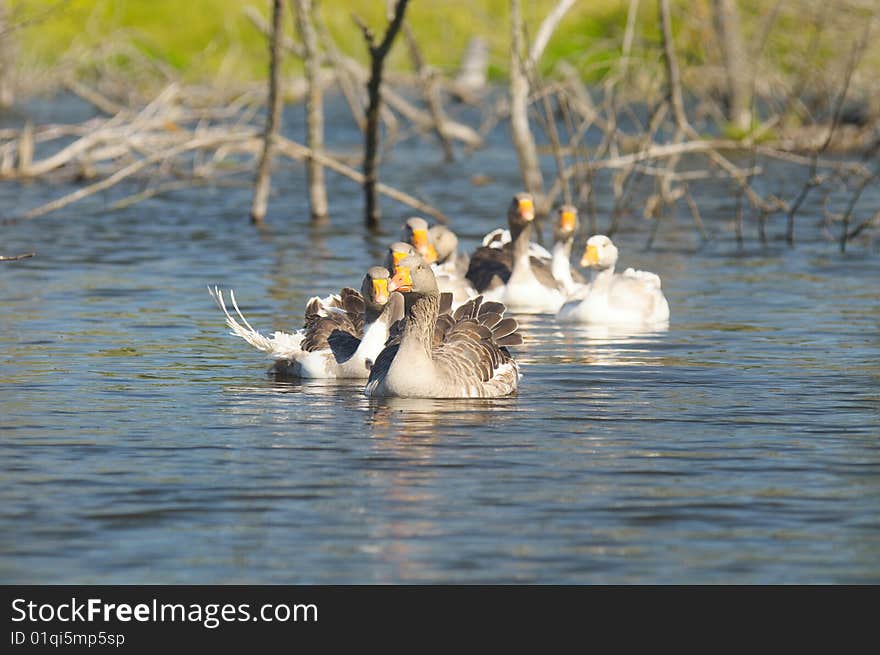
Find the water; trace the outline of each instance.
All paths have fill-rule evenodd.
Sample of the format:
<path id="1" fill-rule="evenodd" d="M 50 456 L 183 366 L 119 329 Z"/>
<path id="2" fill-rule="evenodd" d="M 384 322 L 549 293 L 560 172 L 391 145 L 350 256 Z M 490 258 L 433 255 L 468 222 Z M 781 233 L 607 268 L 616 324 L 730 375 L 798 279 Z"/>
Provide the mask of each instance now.
<path id="1" fill-rule="evenodd" d="M 0 581 L 7 583 L 880 583 L 880 257 L 871 243 L 854 244 L 845 257 L 821 236 L 818 202 L 804 208 L 795 250 L 781 244 L 782 220 L 769 224 L 770 244 L 761 246 L 750 223 L 742 252 L 731 235 L 729 192 L 700 199 L 714 240 L 701 248 L 684 209 L 665 223 L 652 250 L 643 251 L 649 227 L 633 218 L 617 241 L 622 263 L 660 273 L 673 315 L 668 332 L 633 335 L 564 327 L 549 317 L 523 317 L 524 345 L 514 350 L 525 375 L 516 397 L 482 401 L 369 401 L 358 383 L 284 382 L 268 377 L 262 355 L 228 333 L 205 285 L 232 287 L 252 325 L 266 331 L 299 327 L 306 297 L 358 283 L 410 211 L 385 200 L 384 235 L 364 236 L 359 188 L 331 175 L 331 226 L 308 228 L 302 168 L 281 165 L 274 180 L 268 227 L 258 231 L 248 224 L 249 189 L 211 188 L 176 193 L 107 215 L 100 210 L 121 192 L 91 199 L 50 217 L 1 227 L 3 255 L 36 249 L 38 257 L 0 266 Z M 428 199 L 449 213 L 467 251 L 502 219 L 518 173 L 501 131 L 475 156 L 446 167 L 429 140 L 404 142 L 383 169 L 383 180 Z M 3 207 L 24 210 L 66 192 L 69 186 L 0 186 Z M 356 142 L 343 113 L 338 115 L 337 147 Z M 292 136 L 301 134 L 301 108 L 289 109 Z M 600 211 L 612 203 L 600 179 L 596 187 Z M 469 176 L 489 172 L 491 183 L 474 187 Z M 880 195 L 874 188 L 863 199 L 876 208 Z M 795 191 L 799 181 L 778 182 Z"/>

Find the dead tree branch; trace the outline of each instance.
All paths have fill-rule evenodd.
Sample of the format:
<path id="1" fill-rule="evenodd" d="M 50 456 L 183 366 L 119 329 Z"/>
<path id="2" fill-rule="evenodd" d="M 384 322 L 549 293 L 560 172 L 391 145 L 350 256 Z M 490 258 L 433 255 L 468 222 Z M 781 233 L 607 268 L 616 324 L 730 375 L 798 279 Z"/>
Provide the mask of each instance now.
<path id="1" fill-rule="evenodd" d="M 265 128 L 263 149 L 258 166 L 253 200 L 250 215 L 252 222 L 259 223 L 264 219 L 267 207 L 267 201 L 271 182 L 270 175 L 272 148 L 277 137 L 280 127 L 283 100 L 280 91 L 281 40 L 283 16 L 283 0 L 273 0 L 272 36 L 270 42 L 270 62 L 269 77 L 268 108 Z"/>
<path id="2" fill-rule="evenodd" d="M 379 114 L 382 101 L 382 80 L 384 61 L 402 24 L 408 0 L 397 0 L 392 18 L 381 41 L 377 46 L 372 30 L 356 16 L 355 19 L 362 31 L 369 50 L 371 61 L 370 77 L 367 85 L 369 101 L 366 114 L 367 122 L 366 126 L 364 164 L 365 221 L 369 228 L 374 229 L 379 225 L 380 212 L 376 196 Z"/>
<path id="3" fill-rule="evenodd" d="M 517 154 L 523 183 L 527 191 L 533 195 L 539 208 L 543 207 L 544 183 L 538 160 L 537 151 L 528 118 L 528 106 L 529 86 L 527 73 L 528 69 L 527 55 L 524 51 L 524 30 L 519 0 L 510 0 L 510 27 L 511 31 L 509 88 L 510 104 L 510 126 L 512 141 Z"/>
<path id="4" fill-rule="evenodd" d="M 37 254 L 34 252 L 27 252 L 29 253 L 17 254 L 19 255 L 6 256 L 0 255 L 0 261 L 17 261 L 33 257 Z"/>
<path id="5" fill-rule="evenodd" d="M 323 103 L 320 76 L 320 54 L 318 49 L 316 32 L 313 21 L 313 6 L 311 0 L 293 0 L 294 12 L 298 31 L 303 45 L 305 70 L 307 85 L 306 115 L 307 127 L 307 145 L 314 152 L 319 152 L 324 148 Z M 312 221 L 326 221 L 328 211 L 327 198 L 322 165 L 310 157 L 307 162 L 307 180 Z"/>

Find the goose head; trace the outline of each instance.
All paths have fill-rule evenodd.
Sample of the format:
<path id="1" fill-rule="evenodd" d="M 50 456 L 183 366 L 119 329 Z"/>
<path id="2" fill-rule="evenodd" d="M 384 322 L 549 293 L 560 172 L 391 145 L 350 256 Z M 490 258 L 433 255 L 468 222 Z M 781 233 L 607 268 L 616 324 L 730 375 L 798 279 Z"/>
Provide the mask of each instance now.
<path id="1" fill-rule="evenodd" d="M 425 219 L 418 217 L 410 217 L 404 224 L 402 230 L 402 240 L 412 245 L 416 250 L 425 260 L 429 264 L 438 260 L 438 253 L 435 247 L 431 242 L 428 231 L 428 224 Z"/>
<path id="2" fill-rule="evenodd" d="M 574 206 L 568 205 L 562 205 L 558 211 L 558 219 L 555 234 L 557 241 L 565 241 L 572 237 L 577 229 L 578 225 L 578 211 Z"/>
<path id="3" fill-rule="evenodd" d="M 385 262 L 385 268 L 392 272 L 399 262 L 403 259 L 410 256 L 419 256 L 418 252 L 410 243 L 399 241 L 389 246 Z"/>
<path id="4" fill-rule="evenodd" d="M 604 235 L 594 235 L 588 239 L 585 250 L 580 263 L 582 267 L 588 267 L 600 270 L 613 268 L 617 261 L 618 255 L 618 251 L 611 239 Z"/>
<path id="5" fill-rule="evenodd" d="M 399 262 L 395 269 L 394 274 L 389 284 L 389 290 L 421 296 L 438 296 L 439 292 L 435 276 L 429 264 L 419 257 L 406 257 Z"/>
<path id="6" fill-rule="evenodd" d="M 437 261 L 441 263 L 451 258 L 455 258 L 457 254 L 458 242 L 458 237 L 452 230 L 442 225 L 435 225 L 428 230 L 431 242 L 436 249 Z"/>
<path id="7" fill-rule="evenodd" d="M 531 194 L 525 192 L 521 192 L 514 195 L 508 209 L 508 221 L 512 236 L 519 233 L 524 227 L 532 222 L 535 217 L 534 200 Z"/>
<path id="8" fill-rule="evenodd" d="M 388 301 L 390 292 L 389 287 L 389 283 L 391 276 L 389 272 L 386 268 L 379 266 L 374 266 L 369 269 L 364 277 L 361 288 L 361 294 L 364 300 L 368 312 L 380 312 Z"/>

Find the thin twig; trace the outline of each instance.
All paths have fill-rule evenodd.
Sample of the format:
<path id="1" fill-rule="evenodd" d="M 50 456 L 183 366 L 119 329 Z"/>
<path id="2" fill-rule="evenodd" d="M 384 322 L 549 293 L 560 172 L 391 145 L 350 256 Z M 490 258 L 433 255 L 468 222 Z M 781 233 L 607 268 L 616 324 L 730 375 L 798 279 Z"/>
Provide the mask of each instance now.
<path id="1" fill-rule="evenodd" d="M 17 261 L 33 257 L 37 254 L 34 252 L 25 253 L 11 256 L 6 256 L 0 255 L 0 261 Z"/>
<path id="2" fill-rule="evenodd" d="M 283 98 L 280 89 L 281 61 L 281 46 L 283 15 L 283 0 L 273 0 L 272 36 L 270 42 L 270 54 L 268 108 L 264 134 L 263 148 L 260 156 L 255 183 L 255 189 L 250 214 L 251 222 L 260 223 L 264 219 L 267 207 L 267 202 L 271 181 L 270 172 L 272 148 L 279 132 L 282 115 Z"/>

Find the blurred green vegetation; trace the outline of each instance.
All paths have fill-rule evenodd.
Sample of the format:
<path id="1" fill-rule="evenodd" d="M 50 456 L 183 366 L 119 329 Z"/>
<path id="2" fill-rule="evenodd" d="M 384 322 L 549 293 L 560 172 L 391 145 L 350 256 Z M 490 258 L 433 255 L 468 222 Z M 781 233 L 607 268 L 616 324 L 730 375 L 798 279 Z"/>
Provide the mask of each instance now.
<path id="1" fill-rule="evenodd" d="M 252 24 L 242 9 L 249 4 L 267 18 L 272 4 L 266 0 L 243 2 L 236 0 L 21 0 L 10 3 L 14 19 L 27 22 L 19 37 L 22 64 L 46 68 L 56 66 L 71 55 L 85 64 L 90 57 L 106 53 L 110 42 L 125 42 L 147 56 L 165 62 L 189 80 L 223 79 L 244 81 L 264 78 L 268 58 L 265 38 Z M 496 78 L 504 75 L 508 65 L 508 0 L 451 0 L 443 2 L 412 0 L 406 14 L 429 63 L 444 70 L 454 71 L 471 36 L 484 36 L 491 46 L 490 71 Z M 546 55 L 545 66 L 564 56 L 585 70 L 619 47 L 629 0 L 591 0 L 577 4 L 562 23 Z M 321 14 L 342 52 L 365 59 L 365 44 L 351 17 L 356 12 L 380 33 L 384 26 L 385 2 L 378 0 L 324 0 L 319 3 Z M 524 18 L 534 30 L 555 2 L 551 0 L 523 1 Z M 405 49 L 396 47 L 389 65 L 403 71 L 410 68 Z M 286 2 L 288 34 L 295 34 L 289 6 Z"/>
<path id="2" fill-rule="evenodd" d="M 136 55 L 171 67 L 187 81 L 226 84 L 265 79 L 268 56 L 266 41 L 242 11 L 249 4 L 267 17 L 271 8 L 270 0 L 8 0 L 12 23 L 22 25 L 15 35 L 19 48 L 19 66 L 24 70 L 49 71 L 61 68 L 86 73 L 96 65 L 110 62 L 123 68 Z M 508 67 L 508 0 L 412 0 L 406 14 L 429 63 L 450 73 L 456 69 L 470 37 L 480 34 L 490 44 L 490 77 L 503 78 Z M 599 80 L 619 56 L 630 0 L 579 0 L 561 22 L 540 65 L 546 73 L 562 58 L 574 65 L 588 82 Z M 848 0 L 790 0 L 783 3 L 761 58 L 783 73 L 802 69 L 813 23 L 841 21 L 837 7 Z M 717 43 L 712 24 L 711 0 L 674 0 L 676 45 L 684 65 L 717 62 Z M 318 0 L 319 10 L 341 50 L 364 61 L 367 55 L 363 40 L 351 17 L 355 12 L 381 33 L 384 28 L 385 0 Z M 659 60 L 656 0 L 641 0 L 633 53 L 649 71 Z M 758 0 L 740 0 L 745 41 L 752 44 L 775 4 Z M 846 60 L 848 43 L 827 29 L 811 56 L 817 65 L 835 58 Z M 522 0 L 522 12 L 531 35 L 557 0 Z M 411 70 L 405 47 L 395 47 L 389 65 L 396 70 Z M 880 63 L 880 45 L 874 43 L 866 56 L 871 66 Z M 285 3 L 288 34 L 294 34 L 289 2 Z M 300 62 L 288 57 L 287 70 L 296 71 Z M 840 31 L 854 39 L 852 27 L 842 24 Z"/>

